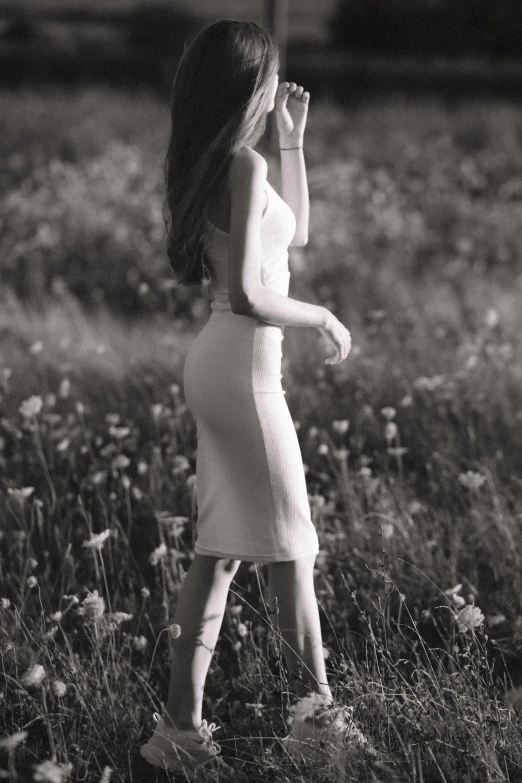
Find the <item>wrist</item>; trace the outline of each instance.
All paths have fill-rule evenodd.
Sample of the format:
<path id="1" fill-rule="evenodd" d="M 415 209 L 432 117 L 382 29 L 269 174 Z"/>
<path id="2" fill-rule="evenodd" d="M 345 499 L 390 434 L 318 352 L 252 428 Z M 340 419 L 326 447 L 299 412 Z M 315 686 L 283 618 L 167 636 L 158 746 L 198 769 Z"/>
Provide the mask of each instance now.
<path id="1" fill-rule="evenodd" d="M 331 325 L 334 317 L 331 311 L 321 305 L 322 309 L 322 320 L 321 327 L 325 329 L 330 330 Z"/>
<path id="2" fill-rule="evenodd" d="M 286 148 L 303 147 L 303 139 L 301 138 L 299 139 L 290 140 L 284 139 L 280 139 L 279 144 L 279 148 Z"/>

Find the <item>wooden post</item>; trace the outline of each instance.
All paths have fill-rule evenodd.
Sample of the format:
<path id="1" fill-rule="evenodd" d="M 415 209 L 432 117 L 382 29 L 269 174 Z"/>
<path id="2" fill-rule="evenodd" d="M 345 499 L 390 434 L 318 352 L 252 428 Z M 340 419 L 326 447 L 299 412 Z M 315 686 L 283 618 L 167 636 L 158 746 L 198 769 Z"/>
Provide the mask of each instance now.
<path id="1" fill-rule="evenodd" d="M 268 28 L 278 45 L 280 54 L 280 66 L 279 75 L 280 81 L 286 81 L 286 71 L 288 30 L 289 0 L 266 0 L 267 4 L 268 22 Z M 270 114 L 269 133 L 268 141 L 270 148 L 274 153 L 278 152 L 278 139 L 275 110 Z"/>

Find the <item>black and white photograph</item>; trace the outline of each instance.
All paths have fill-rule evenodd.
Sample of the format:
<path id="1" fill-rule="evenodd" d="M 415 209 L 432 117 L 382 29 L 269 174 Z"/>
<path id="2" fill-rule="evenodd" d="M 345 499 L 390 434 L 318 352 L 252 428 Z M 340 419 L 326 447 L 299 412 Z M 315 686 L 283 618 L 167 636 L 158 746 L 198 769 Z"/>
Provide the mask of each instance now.
<path id="1" fill-rule="evenodd" d="M 14 783 L 226 783 L 522 783 L 522 3 L 508 0 L 0 0 L 0 779 Z"/>

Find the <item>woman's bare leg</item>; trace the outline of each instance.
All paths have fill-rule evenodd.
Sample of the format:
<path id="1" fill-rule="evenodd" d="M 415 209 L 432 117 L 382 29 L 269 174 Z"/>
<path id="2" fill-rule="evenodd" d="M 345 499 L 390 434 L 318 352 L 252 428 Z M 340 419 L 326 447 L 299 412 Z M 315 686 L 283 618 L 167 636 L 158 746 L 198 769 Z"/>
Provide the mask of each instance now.
<path id="1" fill-rule="evenodd" d="M 169 692 L 164 719 L 167 725 L 175 724 L 180 729 L 198 728 L 201 723 L 204 686 L 209 666 L 222 624 L 230 584 L 239 566 L 242 561 L 201 555 L 196 553 L 183 582 L 178 598 L 175 621 L 181 628 L 181 635 L 172 641 L 172 659 Z"/>
<path id="2" fill-rule="evenodd" d="M 292 691 L 299 699 L 313 691 L 333 699 L 327 680 L 324 658 L 319 614 L 315 591 L 313 571 L 316 555 L 286 562 L 268 563 L 268 602 L 273 626 L 281 633 L 283 653 L 290 676 L 296 674 L 300 662 L 302 666 L 303 683 L 292 681 Z M 279 629 L 276 624 L 275 601 L 277 595 L 279 612 L 278 617 Z"/>

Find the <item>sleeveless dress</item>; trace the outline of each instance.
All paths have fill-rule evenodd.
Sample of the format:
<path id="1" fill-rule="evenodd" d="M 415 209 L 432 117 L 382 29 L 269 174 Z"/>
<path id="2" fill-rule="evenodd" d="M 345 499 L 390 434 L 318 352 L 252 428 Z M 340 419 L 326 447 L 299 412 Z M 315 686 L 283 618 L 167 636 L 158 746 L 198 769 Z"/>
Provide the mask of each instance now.
<path id="1" fill-rule="evenodd" d="M 281 370 L 283 327 L 232 312 L 228 297 L 228 233 L 217 228 L 205 217 L 206 246 L 214 267 L 210 288 L 213 297 L 210 317 L 191 345 L 184 364 L 183 377 L 185 401 L 195 420 L 197 429 L 196 484 L 197 521 L 194 551 L 200 554 L 256 562 L 287 561 L 319 553 L 319 541 L 311 516 L 301 452 L 294 424 L 286 402 Z M 261 224 L 261 282 L 281 295 L 288 296 L 289 284 L 288 247 L 295 233 L 296 224 L 293 212 L 267 181 L 267 202 Z"/>

